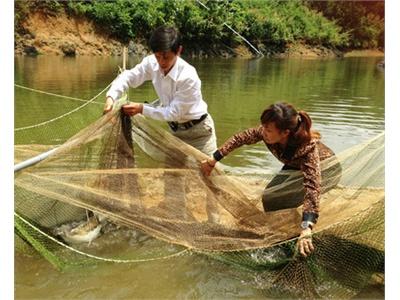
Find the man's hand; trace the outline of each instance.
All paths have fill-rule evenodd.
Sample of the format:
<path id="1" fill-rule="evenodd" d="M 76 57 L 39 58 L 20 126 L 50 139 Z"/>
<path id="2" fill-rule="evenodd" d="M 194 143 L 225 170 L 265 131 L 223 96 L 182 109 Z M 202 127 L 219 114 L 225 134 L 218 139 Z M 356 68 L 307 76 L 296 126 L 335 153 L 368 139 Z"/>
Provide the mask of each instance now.
<path id="1" fill-rule="evenodd" d="M 133 116 L 139 113 L 143 113 L 143 104 L 139 103 L 135 103 L 131 102 L 130 103 L 122 106 L 123 112 L 128 115 L 131 116 Z"/>
<path id="2" fill-rule="evenodd" d="M 312 239 L 311 235 L 312 231 L 311 228 L 303 229 L 298 240 L 297 245 L 300 254 L 306 257 L 314 251 L 314 247 L 312 243 Z"/>
<path id="3" fill-rule="evenodd" d="M 115 102 L 113 100 L 109 95 L 106 99 L 106 100 L 103 110 L 103 114 L 105 114 L 112 110 L 113 103 Z"/>
<path id="4" fill-rule="evenodd" d="M 202 161 L 200 166 L 201 168 L 202 173 L 206 176 L 210 176 L 211 173 L 215 166 L 215 164 L 218 162 L 213 158 L 209 158 L 209 159 Z"/>

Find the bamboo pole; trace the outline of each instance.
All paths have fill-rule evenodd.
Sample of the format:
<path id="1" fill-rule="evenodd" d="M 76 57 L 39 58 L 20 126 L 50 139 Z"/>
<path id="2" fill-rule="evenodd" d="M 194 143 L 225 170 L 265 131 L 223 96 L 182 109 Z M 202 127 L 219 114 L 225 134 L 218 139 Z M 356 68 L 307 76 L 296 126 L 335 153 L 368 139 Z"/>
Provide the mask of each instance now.
<path id="1" fill-rule="evenodd" d="M 123 64 L 122 66 L 123 70 L 126 70 L 127 56 L 127 47 L 125 46 L 124 45 L 122 53 L 123 55 Z"/>

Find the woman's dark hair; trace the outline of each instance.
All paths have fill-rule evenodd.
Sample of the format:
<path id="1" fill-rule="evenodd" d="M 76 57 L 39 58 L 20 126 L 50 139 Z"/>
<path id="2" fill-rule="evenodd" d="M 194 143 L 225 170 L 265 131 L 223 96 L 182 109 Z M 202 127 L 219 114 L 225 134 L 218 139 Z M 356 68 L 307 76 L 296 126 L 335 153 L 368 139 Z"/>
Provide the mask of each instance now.
<path id="1" fill-rule="evenodd" d="M 181 44 L 180 35 L 177 29 L 163 25 L 155 29 L 151 36 L 149 41 L 149 45 L 151 49 L 154 53 L 157 52 L 172 51 L 176 54 L 178 51 Z"/>
<path id="2" fill-rule="evenodd" d="M 300 145 L 309 142 L 313 138 L 320 138 L 320 134 L 316 131 L 311 131 L 312 121 L 308 114 L 304 111 L 298 111 L 290 104 L 282 102 L 280 103 L 276 103 L 271 105 L 266 109 L 262 113 L 260 118 L 262 125 L 273 122 L 278 129 L 282 131 L 286 130 L 286 129 L 290 130 L 289 139 L 289 144 L 294 145 Z"/>

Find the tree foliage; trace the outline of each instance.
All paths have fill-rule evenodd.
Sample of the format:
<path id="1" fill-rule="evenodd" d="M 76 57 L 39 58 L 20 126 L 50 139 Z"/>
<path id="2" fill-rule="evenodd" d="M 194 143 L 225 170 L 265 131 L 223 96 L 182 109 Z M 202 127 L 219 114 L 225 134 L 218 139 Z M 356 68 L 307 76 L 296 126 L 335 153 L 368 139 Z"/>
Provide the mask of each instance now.
<path id="1" fill-rule="evenodd" d="M 92 20 L 110 35 L 124 42 L 137 38 L 148 39 L 153 29 L 162 24 L 168 24 L 175 25 L 182 33 L 184 43 L 187 48 L 198 48 L 211 47 L 222 44 L 232 47 L 241 42 L 237 35 L 226 27 L 230 25 L 252 43 L 259 47 L 264 48 L 284 47 L 290 43 L 301 42 L 313 45 L 323 45 L 329 47 L 355 47 L 364 48 L 382 46 L 384 27 L 382 8 L 382 4 L 358 2 L 347 4 L 341 1 L 323 2 L 296 0 L 281 1 L 277 0 L 168 0 L 161 1 L 145 0 L 116 0 L 112 1 L 90 0 L 83 1 L 71 0 L 67 1 L 55 0 L 35 0 L 28 3 L 40 3 L 40 5 L 26 5 L 16 0 L 16 28 L 28 11 L 39 9 L 48 13 L 58 13 L 62 8 L 70 15 L 84 16 Z"/>
<path id="2" fill-rule="evenodd" d="M 351 48 L 371 48 L 384 47 L 384 1 L 334 1 L 313 1 L 305 2 L 308 6 L 315 10 L 322 12 L 325 17 L 336 22 L 341 27 L 343 32 L 347 32 L 350 38 L 348 45 Z"/>

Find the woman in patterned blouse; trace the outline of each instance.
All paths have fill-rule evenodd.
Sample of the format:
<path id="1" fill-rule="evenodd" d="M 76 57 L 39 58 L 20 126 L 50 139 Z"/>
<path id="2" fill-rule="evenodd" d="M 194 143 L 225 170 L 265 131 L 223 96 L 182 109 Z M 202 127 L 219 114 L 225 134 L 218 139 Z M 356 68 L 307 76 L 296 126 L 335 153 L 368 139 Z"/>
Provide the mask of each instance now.
<path id="1" fill-rule="evenodd" d="M 341 173 L 341 167 L 335 156 L 334 152 L 320 141 L 321 136 L 318 132 L 311 130 L 312 120 L 305 111 L 297 111 L 292 105 L 285 103 L 277 103 L 269 106 L 261 115 L 261 125 L 257 127 L 248 129 L 231 137 L 207 160 L 201 163 L 201 167 L 204 174 L 209 176 L 216 163 L 235 149 L 245 144 L 248 145 L 263 141 L 274 156 L 284 164 L 282 170 L 269 182 L 262 195 L 263 206 L 265 211 L 270 211 L 297 207 L 303 204 L 303 210 L 300 236 L 298 246 L 300 253 L 305 256 L 311 253 L 314 249 L 311 238 L 312 227 L 316 224 L 319 213 L 319 202 L 321 193 L 325 192 L 336 186 L 340 179 Z M 321 172 L 320 162 L 332 156 L 332 161 L 326 169 Z"/>

